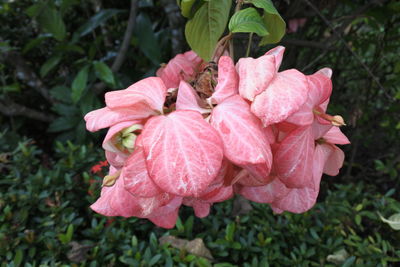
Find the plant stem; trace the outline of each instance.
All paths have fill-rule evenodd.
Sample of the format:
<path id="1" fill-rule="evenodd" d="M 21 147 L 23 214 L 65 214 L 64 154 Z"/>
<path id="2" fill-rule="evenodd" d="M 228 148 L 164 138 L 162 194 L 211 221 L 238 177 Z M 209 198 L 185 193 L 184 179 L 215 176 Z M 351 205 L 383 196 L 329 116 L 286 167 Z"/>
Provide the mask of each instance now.
<path id="1" fill-rule="evenodd" d="M 245 57 L 249 57 L 251 48 L 253 33 L 252 31 L 249 35 L 248 45 L 247 48 Z"/>

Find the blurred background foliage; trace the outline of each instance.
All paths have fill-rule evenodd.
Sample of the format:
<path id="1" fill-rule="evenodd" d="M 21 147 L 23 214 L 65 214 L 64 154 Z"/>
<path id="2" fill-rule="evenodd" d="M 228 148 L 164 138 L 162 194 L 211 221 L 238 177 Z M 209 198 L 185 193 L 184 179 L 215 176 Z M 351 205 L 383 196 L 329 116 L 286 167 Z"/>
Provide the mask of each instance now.
<path id="1" fill-rule="evenodd" d="M 0 266 L 201 266 L 395 266 L 400 260 L 400 233 L 381 220 L 379 214 L 386 218 L 400 212 L 399 192 L 400 188 L 400 2 L 393 0 L 295 0 L 274 1 L 289 30 L 281 42 L 286 48 L 282 69 L 296 68 L 309 74 L 323 67 L 332 67 L 334 88 L 329 113 L 342 115 L 349 126 L 342 128 L 353 144 L 345 147 L 346 160 L 340 176 L 323 178 L 319 202 L 311 211 L 301 215 L 288 214 L 276 215 L 265 205 L 249 204 L 238 199 L 215 205 L 211 215 L 204 219 L 194 218 L 190 209 L 183 209 L 177 227 L 169 231 L 157 228 L 145 220 L 116 218 L 108 219 L 93 213 L 88 207 L 97 198 L 102 172 L 94 174 L 89 169 L 105 157 L 99 148 L 104 132 L 93 134 L 86 132 L 82 117 L 89 111 L 102 106 L 104 92 L 124 88 L 138 80 L 154 74 L 158 67 L 176 54 L 189 49 L 183 38 L 184 20 L 174 0 L 89 1 L 67 0 L 44 1 L 24 0 L 1 0 L 0 5 L 0 175 Z M 159 238 L 170 235 L 189 240 L 201 238 L 213 257 L 187 247 L 181 248 L 159 242 Z M 249 35 L 237 34 L 234 38 L 235 57 L 244 56 Z M 251 56 L 258 56 L 270 48 L 252 45 Z"/>

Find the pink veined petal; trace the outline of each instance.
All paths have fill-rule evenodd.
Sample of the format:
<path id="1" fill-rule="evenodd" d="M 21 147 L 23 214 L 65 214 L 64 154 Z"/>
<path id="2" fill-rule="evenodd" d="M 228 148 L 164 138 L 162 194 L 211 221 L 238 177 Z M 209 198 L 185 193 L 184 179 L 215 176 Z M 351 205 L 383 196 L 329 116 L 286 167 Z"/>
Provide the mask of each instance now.
<path id="1" fill-rule="evenodd" d="M 285 47 L 281 46 L 278 46 L 268 51 L 265 55 L 273 55 L 275 57 L 276 71 L 278 71 L 280 67 L 283 58 L 284 50 L 285 52 Z"/>
<path id="2" fill-rule="evenodd" d="M 105 151 L 106 158 L 110 165 L 116 168 L 122 168 L 128 156 L 127 154 L 122 153 L 118 153 L 107 151 Z"/>
<path id="3" fill-rule="evenodd" d="M 155 215 L 159 216 L 167 214 L 172 212 L 179 208 L 181 206 L 183 199 L 182 197 L 178 196 L 174 196 L 166 195 L 167 197 L 166 202 L 162 205 L 155 209 L 154 210 L 151 215 L 147 216 L 150 217 L 151 217 Z"/>
<path id="4" fill-rule="evenodd" d="M 314 139 L 317 140 L 321 138 L 333 127 L 332 124 L 322 124 L 317 120 L 315 120 L 312 125 L 312 128 Z"/>
<path id="5" fill-rule="evenodd" d="M 150 77 L 139 81 L 131 85 L 127 89 L 109 92 L 108 91 L 105 95 L 106 106 L 112 109 L 128 107 L 132 109 L 136 109 L 139 111 L 147 106 L 152 110 L 162 113 L 162 110 L 164 103 L 167 91 L 167 89 L 161 79 L 157 77 Z"/>
<path id="6" fill-rule="evenodd" d="M 142 146 L 137 146 L 131 156 L 127 160 L 122 170 L 121 176 L 124 180 L 126 190 L 135 196 L 142 197 L 153 197 L 162 193 L 163 191 L 153 182 L 148 173 L 144 154 Z"/>
<path id="7" fill-rule="evenodd" d="M 239 92 L 242 97 L 248 100 L 253 101 L 256 96 L 265 91 L 273 79 L 277 72 L 275 60 L 275 55 L 265 55 L 256 59 L 250 58 L 241 58 L 236 65 L 237 70 L 239 77 Z"/>
<path id="8" fill-rule="evenodd" d="M 148 219 L 156 225 L 163 228 L 167 229 L 171 229 L 174 228 L 178 217 L 179 209 L 179 208 L 176 209 L 166 214 L 160 215 L 155 214 L 148 217 Z"/>
<path id="9" fill-rule="evenodd" d="M 312 133 L 311 127 L 300 127 L 287 135 L 279 145 L 274 155 L 274 163 L 276 174 L 287 187 L 292 188 L 301 188 L 307 186 L 312 179 L 313 151 L 314 153 L 314 139 Z"/>
<path id="10" fill-rule="evenodd" d="M 307 76 L 308 86 L 309 86 L 308 97 L 306 101 L 300 108 L 300 109 L 290 116 L 288 117 L 286 121 L 294 124 L 303 126 L 312 124 L 314 118 L 313 109 L 317 106 L 325 102 L 330 97 L 332 90 L 332 84 L 330 78 L 318 72 L 312 75 Z"/>
<path id="11" fill-rule="evenodd" d="M 315 73 L 319 73 L 329 78 L 330 80 L 332 76 L 332 69 L 328 68 L 323 68 L 319 70 Z"/>
<path id="12" fill-rule="evenodd" d="M 183 54 L 186 59 L 190 62 L 191 62 L 194 67 L 199 66 L 202 62 L 203 64 L 203 61 L 195 52 L 191 50 L 192 51 L 188 51 Z"/>
<path id="13" fill-rule="evenodd" d="M 312 208 L 315 204 L 318 196 L 318 191 L 312 189 L 308 187 L 303 188 L 297 188 L 291 189 L 289 193 L 285 197 L 274 202 L 271 205 L 274 211 L 276 208 L 279 214 L 281 210 L 282 211 L 287 211 L 295 213 L 303 213 L 307 211 Z"/>
<path id="14" fill-rule="evenodd" d="M 143 198 L 135 197 L 128 192 L 124 187 L 123 179 L 118 178 L 113 186 L 109 187 L 103 187 L 101 197 L 90 207 L 96 212 L 108 216 L 115 216 L 132 217 L 130 216 L 144 217 L 152 212 L 170 198 L 168 194 L 166 194 L 151 198 Z"/>
<path id="15" fill-rule="evenodd" d="M 269 175 L 271 167 L 265 163 L 261 163 L 259 164 L 250 164 L 240 165 L 242 168 L 248 172 L 248 175 L 238 180 L 238 181 L 241 185 L 250 186 L 260 186 L 265 185 L 271 182 L 274 178 L 274 177 Z"/>
<path id="16" fill-rule="evenodd" d="M 262 186 L 250 187 L 245 186 L 239 189 L 238 193 L 247 199 L 259 203 L 271 203 L 284 197 L 288 194 L 290 190 L 278 179 L 274 179 L 271 183 Z"/>
<path id="17" fill-rule="evenodd" d="M 195 75 L 196 69 L 199 61 L 198 58 L 194 57 L 194 53 L 188 53 L 186 54 L 177 54 L 174 58 L 170 60 L 168 64 L 157 71 L 157 75 L 162 79 L 165 84 L 167 88 L 177 88 L 181 80 L 187 81 Z"/>
<path id="18" fill-rule="evenodd" d="M 329 157 L 332 152 L 332 150 L 329 146 L 317 144 L 315 147 L 313 163 L 313 173 L 312 171 L 313 178 L 311 182 L 308 186 L 309 187 L 314 190 L 319 192 L 321 178 L 323 173 L 324 166 L 326 163 Z"/>
<path id="19" fill-rule="evenodd" d="M 221 139 L 218 134 L 203 118 L 200 113 L 193 111 L 186 110 L 182 111 L 175 111 L 166 116 L 162 116 L 154 117 L 148 120 L 142 132 L 143 142 L 147 165 L 150 176 L 157 185 L 166 192 L 181 196 L 200 196 L 202 192 L 217 176 L 221 167 L 223 156 L 223 145 Z"/>
<path id="20" fill-rule="evenodd" d="M 327 142 L 333 144 L 339 144 L 341 145 L 350 144 L 350 142 L 346 136 L 342 133 L 339 127 L 333 126 L 330 130 L 323 135 L 323 139 Z"/>
<path id="21" fill-rule="evenodd" d="M 111 207 L 110 202 L 110 198 L 112 198 L 116 191 L 116 187 L 114 183 L 114 186 L 110 187 L 102 187 L 100 197 L 89 207 L 95 212 L 105 216 L 119 216 L 119 214 L 118 210 L 115 210 Z M 117 173 L 118 169 L 112 166 L 110 166 L 109 174 L 111 175 Z"/>
<path id="22" fill-rule="evenodd" d="M 266 136 L 268 141 L 270 144 L 274 144 L 277 140 L 277 138 L 276 134 L 271 126 L 263 128 L 265 136 Z"/>
<path id="23" fill-rule="evenodd" d="M 251 111 L 259 118 L 260 118 L 265 126 L 281 122 L 294 113 L 304 104 L 307 99 L 307 95 L 309 87 L 305 75 L 296 70 L 292 69 L 278 73 L 265 90 L 255 98 L 251 106 Z"/>
<path id="24" fill-rule="evenodd" d="M 85 115 L 86 127 L 88 131 L 94 132 L 99 130 L 103 128 L 107 128 L 114 125 L 118 123 L 140 119 L 148 117 L 152 115 L 157 115 L 157 113 L 146 105 L 143 101 L 144 109 L 128 108 L 111 109 L 106 107 L 92 111 Z"/>
<path id="25" fill-rule="evenodd" d="M 191 85 L 184 81 L 181 81 L 179 86 L 176 104 L 176 110 L 190 110 L 197 111 L 203 114 L 205 113 L 209 113 L 212 111 L 211 110 L 201 107 L 201 100 L 194 89 L 193 89 Z"/>
<path id="26" fill-rule="evenodd" d="M 124 129 L 129 127 L 135 124 L 140 124 L 141 120 L 135 120 L 133 121 L 127 121 L 116 124 L 110 127 L 103 142 L 102 146 L 104 150 L 112 152 L 119 153 L 123 154 L 115 145 L 113 141 L 113 137 L 117 134 Z"/>
<path id="27" fill-rule="evenodd" d="M 215 91 L 212 95 L 207 101 L 212 104 L 220 104 L 226 99 L 234 95 L 238 95 L 238 85 L 239 81 L 238 76 L 233 61 L 230 57 L 226 56 L 222 56 L 219 61 L 218 66 L 218 82 L 216 88 L 215 86 Z"/>
<path id="28" fill-rule="evenodd" d="M 205 193 L 203 193 L 201 197 L 199 199 L 210 203 L 221 202 L 231 198 L 233 195 L 233 190 L 232 186 L 228 186 L 220 185 L 218 186 L 209 186 Z"/>
<path id="29" fill-rule="evenodd" d="M 266 170 L 268 173 L 272 163 L 272 156 L 268 140 L 263 130 L 261 123 L 251 112 L 248 104 L 238 95 L 229 98 L 214 108 L 211 117 L 211 124 L 218 132 L 223 140 L 225 156 L 235 164 L 239 165 L 258 164 L 266 164 Z"/>
<path id="30" fill-rule="evenodd" d="M 325 146 L 330 146 L 332 150 L 332 152 L 327 160 L 323 170 L 324 173 L 331 176 L 336 176 L 339 172 L 340 168 L 344 165 L 343 164 L 345 156 L 342 150 L 336 146 L 335 145 L 327 144 L 322 144 Z"/>
<path id="31" fill-rule="evenodd" d="M 203 218 L 209 215 L 210 211 L 211 204 L 206 202 L 201 201 L 197 201 L 193 204 L 193 208 L 195 212 L 196 217 L 201 218 Z"/>

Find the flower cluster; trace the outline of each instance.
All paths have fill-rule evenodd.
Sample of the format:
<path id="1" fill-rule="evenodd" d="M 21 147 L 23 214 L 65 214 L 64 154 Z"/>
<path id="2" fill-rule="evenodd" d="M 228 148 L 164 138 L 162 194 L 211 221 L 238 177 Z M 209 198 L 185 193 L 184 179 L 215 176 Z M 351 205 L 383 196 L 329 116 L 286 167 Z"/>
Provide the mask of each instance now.
<path id="1" fill-rule="evenodd" d="M 350 143 L 337 127 L 344 124 L 341 117 L 328 115 L 326 111 L 332 89 L 330 69 L 325 68 L 311 75 L 305 75 L 294 69 L 278 72 L 284 52 L 284 47 L 278 46 L 259 58 L 242 58 L 235 64 L 229 56 L 222 56 L 216 64 L 204 62 L 191 51 L 178 55 L 167 64 L 158 70 L 157 76 L 144 79 L 123 90 L 108 92 L 105 96 L 106 107 L 88 113 L 85 117 L 88 131 L 96 131 L 102 128 L 109 128 L 103 144 L 110 167 L 109 174 L 104 178 L 101 196 L 91 207 L 94 211 L 107 216 L 134 216 L 148 219 L 160 227 L 173 228 L 181 205 L 192 206 L 197 217 L 207 216 L 213 203 L 225 201 L 237 193 L 250 200 L 261 203 L 269 203 L 276 213 L 287 211 L 298 213 L 305 212 L 315 204 L 322 174 L 336 175 L 343 164 L 344 154 L 335 144 L 345 144 Z"/>

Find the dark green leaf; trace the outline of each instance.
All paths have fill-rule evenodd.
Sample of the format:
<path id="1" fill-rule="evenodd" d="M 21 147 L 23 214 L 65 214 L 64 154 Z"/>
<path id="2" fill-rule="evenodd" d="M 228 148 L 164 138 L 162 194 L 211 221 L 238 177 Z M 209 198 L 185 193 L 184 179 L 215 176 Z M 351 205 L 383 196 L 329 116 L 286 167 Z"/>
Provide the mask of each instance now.
<path id="1" fill-rule="evenodd" d="M 190 17 L 193 4 L 197 1 L 195 0 L 182 0 L 181 5 L 180 3 L 181 11 L 182 15 L 187 18 L 189 18 Z"/>
<path id="2" fill-rule="evenodd" d="M 59 41 L 63 41 L 66 36 L 66 28 L 63 20 L 60 13 L 54 8 L 48 7 L 47 7 L 38 15 L 37 19 L 42 28 L 47 32 L 52 34 L 54 38 L 58 40 Z"/>
<path id="3" fill-rule="evenodd" d="M 94 67 L 96 76 L 107 84 L 113 86 L 115 85 L 115 81 L 114 76 L 111 69 L 103 62 L 98 61 L 94 61 L 96 62 L 93 62 Z"/>
<path id="4" fill-rule="evenodd" d="M 40 71 L 40 75 L 41 77 L 45 77 L 50 71 L 58 65 L 61 60 L 62 56 L 63 55 L 57 54 L 48 59 L 41 67 Z"/>
<path id="5" fill-rule="evenodd" d="M 74 128 L 76 125 L 76 121 L 71 117 L 62 117 L 58 118 L 51 123 L 48 129 L 49 132 L 60 132 Z"/>
<path id="6" fill-rule="evenodd" d="M 268 34 L 268 32 L 261 17 L 258 13 L 256 9 L 252 8 L 247 8 L 235 13 L 230 20 L 229 25 L 229 30 L 234 33 L 240 32 L 249 33 L 255 33 L 260 36 L 264 36 Z"/>
<path id="7" fill-rule="evenodd" d="M 51 34 L 41 34 L 43 35 L 38 35 L 40 36 L 36 38 L 31 40 L 27 43 L 25 45 L 22 51 L 23 53 L 27 53 L 28 52 L 32 49 L 38 46 L 46 39 L 50 38 L 51 36 Z"/>
<path id="8" fill-rule="evenodd" d="M 50 90 L 50 94 L 56 99 L 63 102 L 67 103 L 71 103 L 71 95 L 70 88 L 60 85 L 62 86 L 58 86 L 54 87 Z"/>
<path id="9" fill-rule="evenodd" d="M 84 36 L 91 32 L 95 29 L 100 25 L 105 22 L 116 14 L 123 12 L 121 11 L 123 10 L 115 9 L 103 9 L 93 16 L 83 25 L 79 28 L 75 34 L 80 37 Z"/>
<path id="10" fill-rule="evenodd" d="M 81 97 L 82 94 L 85 88 L 86 88 L 88 76 L 89 66 L 87 66 L 80 70 L 80 71 L 75 78 L 72 83 L 71 89 L 72 89 L 71 93 L 72 101 L 75 103 L 77 103 Z"/>
<path id="11" fill-rule="evenodd" d="M 151 21 L 147 15 L 143 13 L 140 13 L 137 18 L 135 32 L 138 39 L 138 45 L 143 54 L 153 62 L 153 64 L 158 65 L 161 63 L 161 50 L 159 46 L 155 35 L 153 29 Z"/>
<path id="12" fill-rule="evenodd" d="M 284 35 L 286 30 L 286 24 L 274 6 L 271 0 L 250 0 L 249 2 L 255 6 L 264 10 L 263 20 L 267 29 L 269 33 L 261 39 L 260 45 L 264 45 L 269 44 L 276 43 L 280 41 Z"/>
<path id="13" fill-rule="evenodd" d="M 187 41 L 192 49 L 202 58 L 208 62 L 211 58 L 213 52 L 218 41 L 225 29 L 228 21 L 229 13 L 232 2 L 232 0 L 221 0 L 217 1 L 208 1 L 203 4 L 195 14 L 193 18 L 188 21 L 185 28 L 185 33 Z"/>

